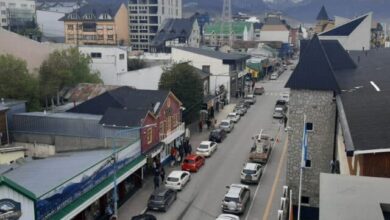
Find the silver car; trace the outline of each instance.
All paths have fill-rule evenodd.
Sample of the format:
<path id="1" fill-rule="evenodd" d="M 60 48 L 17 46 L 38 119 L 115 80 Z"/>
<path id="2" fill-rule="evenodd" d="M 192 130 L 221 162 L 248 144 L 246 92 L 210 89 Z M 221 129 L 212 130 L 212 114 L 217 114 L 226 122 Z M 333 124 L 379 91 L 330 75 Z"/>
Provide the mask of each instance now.
<path id="1" fill-rule="evenodd" d="M 229 189 L 224 198 L 222 201 L 222 211 L 226 213 L 235 213 L 240 214 L 244 213 L 246 208 L 249 203 L 250 199 L 250 190 L 248 186 L 247 185 L 239 184 L 231 184 L 231 185 L 227 187 Z"/>
<path id="2" fill-rule="evenodd" d="M 229 133 L 230 132 L 233 130 L 234 126 L 234 122 L 233 122 L 229 119 L 225 119 L 227 120 L 222 120 L 219 126 L 222 129 Z"/>

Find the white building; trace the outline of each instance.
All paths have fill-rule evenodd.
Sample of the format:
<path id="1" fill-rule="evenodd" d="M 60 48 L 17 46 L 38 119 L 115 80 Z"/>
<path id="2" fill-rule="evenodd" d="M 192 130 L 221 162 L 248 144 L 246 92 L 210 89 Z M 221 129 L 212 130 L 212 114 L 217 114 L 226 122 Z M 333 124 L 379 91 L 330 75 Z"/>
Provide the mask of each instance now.
<path id="1" fill-rule="evenodd" d="M 100 77 L 104 83 L 104 84 L 109 85 L 118 85 L 120 75 L 127 72 L 127 48 L 106 46 L 79 46 L 79 52 L 89 55 L 92 59 L 91 67 L 92 69 L 100 72 Z"/>
<path id="2" fill-rule="evenodd" d="M 150 44 L 158 30 L 163 21 L 168 18 L 182 18 L 182 0 L 129 0 L 129 24 L 131 44 L 134 50 L 150 51 Z"/>
<path id="3" fill-rule="evenodd" d="M 289 38 L 290 32 L 285 20 L 284 19 L 283 21 L 279 15 L 267 15 L 269 16 L 264 19 L 264 23 L 260 31 L 260 41 L 263 42 L 276 42 L 289 43 Z"/>
<path id="4" fill-rule="evenodd" d="M 35 1 L 33 0 L 0 0 L 0 26 L 3 27 L 13 26 L 17 25 L 21 25 L 25 22 L 33 21 L 35 18 Z"/>
<path id="5" fill-rule="evenodd" d="M 224 53 L 216 51 L 197 48 L 183 47 L 172 48 L 172 60 L 177 63 L 188 62 L 193 66 L 205 72 L 210 74 L 210 86 L 209 90 L 211 94 L 217 94 L 221 85 L 223 85 L 227 92 L 227 98 L 230 102 L 230 96 L 235 95 L 237 91 L 245 89 L 244 76 L 246 73 L 244 70 L 246 61 L 249 57 L 248 55 L 229 53 Z"/>
<path id="6" fill-rule="evenodd" d="M 341 24 L 331 29 L 326 31 L 319 34 L 319 38 L 322 40 L 338 40 L 343 47 L 347 50 L 362 50 L 370 48 L 371 34 L 372 16 L 372 12 L 366 14 L 349 21 L 345 19 L 337 19 L 339 20 L 338 24 Z"/>

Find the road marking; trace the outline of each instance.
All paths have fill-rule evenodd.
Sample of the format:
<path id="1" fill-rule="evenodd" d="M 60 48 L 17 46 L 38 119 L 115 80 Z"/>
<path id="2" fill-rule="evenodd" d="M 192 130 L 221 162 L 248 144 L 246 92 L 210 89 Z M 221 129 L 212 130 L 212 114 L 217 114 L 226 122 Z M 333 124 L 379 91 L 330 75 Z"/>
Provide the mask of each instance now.
<path id="1" fill-rule="evenodd" d="M 255 192 L 253 196 L 252 201 L 248 210 L 247 216 L 246 216 L 245 220 L 248 220 L 249 217 L 254 203 L 256 197 L 259 189 L 260 187 L 260 182 L 259 182 L 257 187 L 256 188 Z M 274 141 L 272 148 L 276 147 L 275 146 L 275 142 L 276 143 L 279 137 L 281 129 L 281 126 L 279 126 L 279 129 Z M 272 154 L 274 150 L 272 150 L 270 154 L 267 162 L 263 170 L 262 176 L 263 176 L 265 172 L 267 167 L 268 167 L 268 162 L 271 158 Z M 260 181 L 261 181 L 263 177 L 261 177 Z"/>
<path id="2" fill-rule="evenodd" d="M 287 149 L 288 142 L 288 138 L 286 138 L 285 144 L 283 148 L 282 155 L 281 155 L 277 171 L 272 188 L 265 211 L 264 210 L 263 220 L 267 220 L 269 216 L 270 208 L 271 210 L 272 203 L 276 188 L 277 184 L 278 184 L 282 166 L 283 162 L 285 161 L 284 158 L 288 148 Z"/>

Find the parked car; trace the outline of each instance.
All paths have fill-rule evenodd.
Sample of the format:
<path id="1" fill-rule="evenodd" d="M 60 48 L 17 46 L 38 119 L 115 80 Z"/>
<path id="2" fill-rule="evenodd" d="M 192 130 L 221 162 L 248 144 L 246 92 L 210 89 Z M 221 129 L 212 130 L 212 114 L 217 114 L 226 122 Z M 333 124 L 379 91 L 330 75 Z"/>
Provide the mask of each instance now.
<path id="1" fill-rule="evenodd" d="M 180 191 L 181 190 L 182 190 L 185 185 L 190 181 L 191 175 L 188 171 L 172 171 L 168 176 L 166 179 L 165 183 L 165 187 L 171 189 Z"/>
<path id="2" fill-rule="evenodd" d="M 240 101 L 238 105 L 238 106 L 242 106 L 246 108 L 247 109 L 251 108 L 250 107 L 250 103 L 246 102 L 245 101 L 244 99 Z"/>
<path id="3" fill-rule="evenodd" d="M 231 112 L 233 113 L 229 113 L 227 117 L 227 119 L 229 119 L 235 123 L 237 123 L 240 119 L 240 115 L 236 112 Z"/>
<path id="4" fill-rule="evenodd" d="M 239 216 L 238 216 L 231 214 L 221 214 L 215 219 L 218 220 L 240 220 Z"/>
<path id="5" fill-rule="evenodd" d="M 257 183 L 259 182 L 262 175 L 263 169 L 261 165 L 257 163 L 251 163 L 249 162 L 245 164 L 241 172 L 241 182 L 246 183 Z"/>
<path id="6" fill-rule="evenodd" d="M 254 89 L 253 93 L 256 95 L 260 95 L 264 94 L 265 90 L 263 86 L 256 86 Z"/>
<path id="7" fill-rule="evenodd" d="M 274 110 L 273 117 L 273 118 L 278 119 L 283 119 L 281 118 L 285 117 L 287 111 L 287 107 L 285 106 L 276 106 Z"/>
<path id="8" fill-rule="evenodd" d="M 275 72 L 271 74 L 270 79 L 271 80 L 277 80 L 279 76 L 277 72 Z"/>
<path id="9" fill-rule="evenodd" d="M 133 220 L 157 220 L 157 219 L 154 215 L 148 214 L 143 214 L 135 216 L 134 216 L 130 219 Z"/>
<path id="10" fill-rule="evenodd" d="M 229 119 L 224 119 L 226 120 L 222 120 L 219 126 L 219 128 L 223 129 L 224 130 L 229 133 L 230 132 L 232 131 L 234 127 L 234 123 L 231 123 L 233 122 Z"/>
<path id="11" fill-rule="evenodd" d="M 287 92 L 283 92 L 285 93 L 282 93 L 279 99 L 279 100 L 284 101 L 285 101 L 287 105 L 289 101 L 289 93 Z"/>
<path id="12" fill-rule="evenodd" d="M 244 97 L 244 102 L 246 102 L 252 105 L 252 104 L 256 103 L 256 98 L 253 94 L 249 94 Z"/>
<path id="13" fill-rule="evenodd" d="M 217 144 L 216 142 L 208 141 L 202 141 L 199 146 L 196 150 L 196 155 L 207 157 L 210 157 L 217 149 Z"/>
<path id="14" fill-rule="evenodd" d="M 229 186 L 226 187 L 230 190 L 226 193 L 223 200 L 222 201 L 222 210 L 223 212 L 240 214 L 244 213 L 246 208 L 249 203 L 250 199 L 250 190 L 248 186 L 247 185 L 239 184 L 231 184 L 229 188 Z"/>
<path id="15" fill-rule="evenodd" d="M 165 187 L 160 187 L 156 189 L 155 189 L 149 199 L 148 202 L 147 208 L 151 210 L 160 210 L 166 212 L 170 205 L 175 201 L 177 196 L 176 191 L 169 189 Z"/>
<path id="16" fill-rule="evenodd" d="M 205 163 L 205 158 L 201 156 L 193 154 L 189 154 L 184 160 L 181 167 L 183 171 L 197 172 Z"/>
<path id="17" fill-rule="evenodd" d="M 224 138 L 225 140 L 226 136 L 226 131 L 222 129 L 218 128 L 213 130 L 210 132 L 209 138 L 209 141 L 218 142 L 216 143 L 221 143 Z"/>
<path id="18" fill-rule="evenodd" d="M 259 134 L 253 137 L 254 142 L 250 150 L 249 157 L 249 161 L 251 162 L 264 164 L 268 161 L 272 148 L 271 142 L 275 139 L 271 138 L 270 139 L 270 135 L 265 134 L 262 129 Z"/>
<path id="19" fill-rule="evenodd" d="M 234 109 L 234 113 L 235 111 L 238 115 L 243 116 L 245 115 L 247 111 L 245 107 L 242 108 L 236 107 Z"/>

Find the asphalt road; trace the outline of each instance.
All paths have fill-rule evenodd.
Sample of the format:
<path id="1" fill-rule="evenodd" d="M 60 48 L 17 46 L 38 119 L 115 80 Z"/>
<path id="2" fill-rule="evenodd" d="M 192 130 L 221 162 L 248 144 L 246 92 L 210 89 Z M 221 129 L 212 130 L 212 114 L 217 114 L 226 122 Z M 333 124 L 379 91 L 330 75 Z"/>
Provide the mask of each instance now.
<path id="1" fill-rule="evenodd" d="M 245 213 L 240 218 L 246 220 L 269 219 L 276 219 L 277 211 L 279 208 L 282 187 L 285 181 L 286 153 L 283 151 L 286 145 L 286 133 L 279 121 L 272 118 L 273 109 L 276 101 L 282 91 L 289 91 L 283 88 L 291 72 L 292 71 L 288 70 L 276 80 L 259 83 L 265 87 L 266 93 L 261 96 L 257 96 L 257 102 L 249 109 L 247 114 L 236 124 L 234 129 L 222 143 L 218 145 L 218 149 L 211 157 L 207 159 L 205 165 L 198 173 L 194 173 L 190 183 L 179 193 L 177 199 L 166 213 L 150 211 L 156 216 L 158 220 L 172 220 L 176 219 L 193 220 L 211 220 L 216 218 L 221 212 L 221 201 L 227 189 L 224 186 L 240 182 L 240 172 L 244 163 L 247 161 L 249 153 L 250 147 L 253 143 L 251 137 L 262 129 L 266 132 L 275 137 L 275 145 L 272 151 L 270 160 L 266 166 L 259 185 L 251 185 L 251 202 Z M 281 158 L 283 153 L 284 158 Z M 199 142 L 202 140 L 195 140 Z"/>

